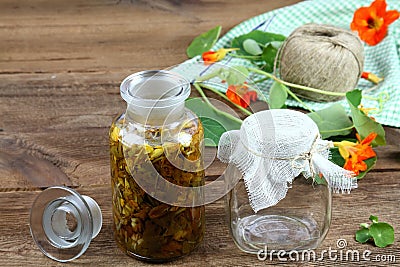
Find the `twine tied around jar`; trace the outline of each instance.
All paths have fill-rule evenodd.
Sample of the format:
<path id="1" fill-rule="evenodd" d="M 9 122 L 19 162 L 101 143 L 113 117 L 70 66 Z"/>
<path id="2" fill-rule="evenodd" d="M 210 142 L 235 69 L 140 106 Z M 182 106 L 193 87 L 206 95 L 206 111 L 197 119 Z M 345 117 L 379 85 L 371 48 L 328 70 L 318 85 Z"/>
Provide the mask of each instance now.
<path id="1" fill-rule="evenodd" d="M 217 157 L 223 162 L 235 165 L 242 174 L 249 197 L 250 204 L 255 212 L 275 205 L 284 198 L 293 180 L 301 174 L 307 179 L 310 178 L 315 179 L 317 175 L 322 175 L 330 187 L 335 192 L 348 192 L 357 187 L 357 180 L 352 172 L 344 169 L 329 161 L 330 152 L 329 148 L 333 146 L 332 142 L 320 138 L 318 127 L 311 118 L 301 112 L 285 109 L 267 110 L 256 113 L 245 119 L 240 130 L 226 131 L 220 138 Z"/>
<path id="2" fill-rule="evenodd" d="M 299 155 L 293 158 L 279 158 L 282 160 L 291 160 L 291 165 L 293 168 L 300 169 L 302 170 L 308 166 L 311 166 L 310 170 L 311 172 L 311 177 L 314 177 L 315 173 L 314 169 L 312 166 L 312 158 L 315 153 L 322 153 L 326 150 L 325 149 L 324 147 L 319 149 L 317 148 L 318 146 L 318 142 L 317 142 L 320 137 L 319 133 L 318 133 L 315 138 L 313 143 L 312 144 L 310 151 Z M 301 164 L 297 163 L 298 160 L 302 160 L 306 161 Z"/>

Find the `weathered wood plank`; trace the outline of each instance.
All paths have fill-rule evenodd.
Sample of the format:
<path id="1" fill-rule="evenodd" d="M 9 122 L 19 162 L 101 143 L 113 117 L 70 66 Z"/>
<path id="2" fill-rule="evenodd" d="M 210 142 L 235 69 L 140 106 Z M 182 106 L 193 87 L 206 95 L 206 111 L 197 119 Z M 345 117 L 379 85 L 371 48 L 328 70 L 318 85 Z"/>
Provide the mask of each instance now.
<path id="1" fill-rule="evenodd" d="M 400 234 L 398 227 L 400 223 L 398 200 L 400 190 L 398 182 L 399 177 L 398 173 L 387 173 L 385 177 L 385 184 L 380 183 L 383 178 L 378 174 L 374 173 L 366 180 L 360 182 L 360 186 L 349 195 L 334 195 L 333 206 L 332 224 L 326 239 L 316 251 L 320 255 L 324 249 L 338 250 L 336 243 L 339 238 L 347 240 L 347 247 L 343 249 L 344 253 L 347 249 L 360 251 L 371 250 L 371 257 L 381 254 L 394 255 L 398 260 L 400 256 L 400 242 L 398 238 L 395 244 L 384 249 L 379 249 L 369 245 L 362 245 L 355 242 L 354 235 L 361 222 L 367 221 L 370 214 L 375 214 L 383 221 L 389 222 L 395 226 L 396 236 Z M 4 192 L 0 194 L 0 244 L 0 254 L 0 266 L 58 266 L 62 266 L 43 256 L 36 247 L 29 233 L 29 209 L 34 199 L 41 191 L 34 191 L 30 192 Z M 246 254 L 237 249 L 230 236 L 224 213 L 224 201 L 220 200 L 206 207 L 206 234 L 204 242 L 195 252 L 188 256 L 167 265 L 172 266 L 265 266 L 265 264 L 279 264 L 277 257 L 272 261 L 259 261 L 256 256 Z M 122 253 L 113 241 L 111 207 L 111 190 L 107 185 L 99 187 L 88 187 L 76 188 L 81 193 L 93 197 L 99 204 L 103 212 L 103 227 L 97 238 L 93 240 L 89 248 L 85 254 L 73 263 L 78 265 L 123 266 L 130 264 L 137 266 L 150 266 L 130 258 Z M 333 266 L 339 263 L 352 265 L 351 262 L 330 260 L 326 254 L 324 261 L 316 261 L 315 264 L 319 266 Z M 293 262 L 288 266 L 296 266 L 302 262 Z"/>
<path id="2" fill-rule="evenodd" d="M 55 73 L 84 73 L 118 71 L 126 75 L 137 70 L 161 68 L 179 63 L 184 60 L 186 47 L 196 34 L 220 24 L 224 26 L 224 32 L 244 20 L 263 12 L 295 3 L 301 0 L 288 0 L 263 3 L 258 2 L 228 1 L 134 1 L 82 1 L 76 0 L 65 2 L 44 1 L 38 2 L 26 1 L 1 1 L 0 6 L 0 34 L 2 41 L 0 45 L 0 74 L 16 74 L 22 78 L 24 74 L 39 74 L 43 77 L 49 77 Z M 234 12 L 220 12 L 227 9 Z"/>

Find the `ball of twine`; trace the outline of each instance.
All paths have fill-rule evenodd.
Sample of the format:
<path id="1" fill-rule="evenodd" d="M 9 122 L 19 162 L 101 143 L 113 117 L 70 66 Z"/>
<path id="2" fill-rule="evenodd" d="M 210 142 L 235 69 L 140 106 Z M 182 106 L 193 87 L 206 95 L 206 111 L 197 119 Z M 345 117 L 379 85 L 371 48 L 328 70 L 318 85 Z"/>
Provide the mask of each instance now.
<path id="1" fill-rule="evenodd" d="M 282 46 L 277 59 L 279 63 L 279 70 L 280 76 L 284 81 L 326 91 L 343 93 L 353 90 L 356 86 L 363 70 L 364 60 L 364 50 L 362 42 L 356 34 L 348 30 L 329 25 L 309 24 L 305 24 L 291 33 Z M 335 101 L 343 98 L 343 96 L 336 96 L 328 95 L 292 88 L 293 92 L 302 97 L 316 101 Z"/>

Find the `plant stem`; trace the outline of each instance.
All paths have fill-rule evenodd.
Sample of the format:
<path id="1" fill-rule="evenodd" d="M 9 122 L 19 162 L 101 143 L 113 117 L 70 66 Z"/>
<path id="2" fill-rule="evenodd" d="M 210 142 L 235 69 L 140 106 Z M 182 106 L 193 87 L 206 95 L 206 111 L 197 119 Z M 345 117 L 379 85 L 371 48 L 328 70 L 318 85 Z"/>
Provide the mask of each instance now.
<path id="1" fill-rule="evenodd" d="M 305 103 L 299 98 L 287 87 L 285 87 L 286 90 L 288 94 L 302 105 L 308 110 L 313 113 L 315 111 L 313 110 Z M 321 117 L 318 115 L 317 113 L 318 117 Z"/>
<path id="2" fill-rule="evenodd" d="M 271 74 L 261 70 L 253 68 L 249 68 L 248 70 L 271 78 L 276 81 L 287 86 L 303 90 L 322 94 L 326 95 L 335 96 L 344 96 L 347 94 L 343 93 L 326 91 L 309 87 L 295 84 L 287 82 L 284 81 Z"/>
<path id="3" fill-rule="evenodd" d="M 213 92 L 228 101 L 234 105 L 244 113 L 248 115 L 251 115 L 254 114 L 250 111 L 237 104 L 232 102 L 226 95 L 208 85 L 201 83 L 201 87 L 205 88 Z M 196 80 L 195 83 L 197 82 Z"/>
<path id="4" fill-rule="evenodd" d="M 378 111 L 371 111 L 371 113 L 378 114 L 379 114 L 383 111 L 384 105 L 388 100 L 390 97 L 387 91 L 382 91 L 384 92 L 380 93 L 378 97 L 373 97 L 366 95 L 363 96 L 363 98 L 374 101 L 377 101 L 379 105 L 379 107 Z"/>
<path id="5" fill-rule="evenodd" d="M 208 99 L 204 92 L 201 88 L 198 83 L 193 83 L 193 85 L 202 97 L 203 99 L 210 108 L 217 113 L 226 117 L 232 120 L 241 124 L 242 124 L 243 121 L 240 119 L 231 115 L 231 114 L 224 112 L 216 108 Z"/>
<path id="6" fill-rule="evenodd" d="M 220 70 L 222 69 L 218 69 L 218 70 L 211 73 L 203 76 L 197 77 L 195 83 L 197 82 L 201 82 L 209 80 L 216 77 L 220 75 Z"/>
<path id="7" fill-rule="evenodd" d="M 230 56 L 243 59 L 259 60 L 261 59 L 261 56 L 250 56 L 242 55 L 234 54 L 230 54 Z"/>
<path id="8" fill-rule="evenodd" d="M 255 84 L 260 83 L 262 82 L 271 79 L 268 77 L 267 77 L 254 81 Z"/>

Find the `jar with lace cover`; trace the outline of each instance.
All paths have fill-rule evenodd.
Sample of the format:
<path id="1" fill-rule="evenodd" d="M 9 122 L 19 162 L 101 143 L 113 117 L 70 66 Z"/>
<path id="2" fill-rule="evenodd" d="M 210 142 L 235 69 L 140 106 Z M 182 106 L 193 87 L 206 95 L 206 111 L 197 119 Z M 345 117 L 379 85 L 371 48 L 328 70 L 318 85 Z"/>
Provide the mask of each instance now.
<path id="1" fill-rule="evenodd" d="M 226 198 L 226 208 L 231 234 L 238 248 L 247 253 L 271 255 L 280 251 L 299 251 L 313 249 L 319 246 L 327 234 L 331 221 L 331 214 L 332 192 L 338 191 L 347 192 L 356 187 L 356 182 L 351 173 L 328 161 L 330 141 L 320 139 L 318 129 L 314 122 L 307 116 L 299 112 L 288 110 L 269 110 L 256 113 L 245 120 L 240 130 L 226 132 L 221 138 L 218 150 L 218 159 L 229 164 L 223 176 L 227 185 L 233 187 Z"/>

